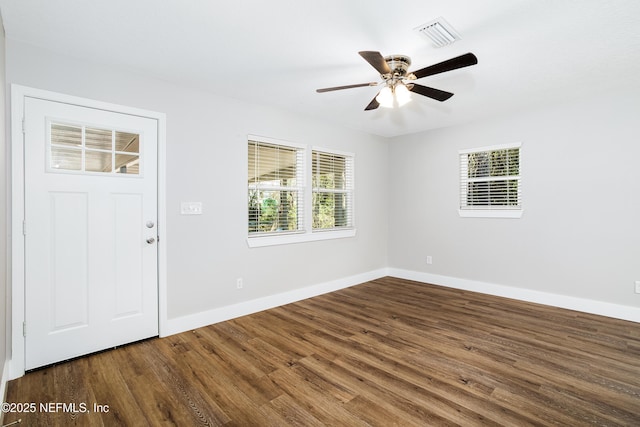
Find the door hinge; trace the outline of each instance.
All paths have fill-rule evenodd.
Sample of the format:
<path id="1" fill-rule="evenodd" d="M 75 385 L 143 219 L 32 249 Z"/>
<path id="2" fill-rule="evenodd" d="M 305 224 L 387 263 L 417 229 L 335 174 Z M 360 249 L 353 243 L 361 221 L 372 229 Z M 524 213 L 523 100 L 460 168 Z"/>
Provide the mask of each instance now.
<path id="1" fill-rule="evenodd" d="M 23 116 L 22 121 L 22 133 L 25 134 L 26 125 L 25 124 L 25 119 Z"/>
<path id="2" fill-rule="evenodd" d="M 26 337 L 27 335 L 26 325 L 26 321 L 24 322 L 23 323 L 23 336 Z"/>
<path id="3" fill-rule="evenodd" d="M 26 221 L 23 221 L 23 234 L 25 237 L 27 233 L 26 230 Z"/>

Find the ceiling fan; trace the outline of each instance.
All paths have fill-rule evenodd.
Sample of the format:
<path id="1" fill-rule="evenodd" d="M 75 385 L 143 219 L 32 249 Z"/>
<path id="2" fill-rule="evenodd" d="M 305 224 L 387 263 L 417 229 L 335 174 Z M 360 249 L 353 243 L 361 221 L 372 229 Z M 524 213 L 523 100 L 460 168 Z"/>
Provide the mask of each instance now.
<path id="1" fill-rule="evenodd" d="M 372 82 L 317 89 L 318 93 L 361 87 L 385 85 L 365 108 L 365 111 L 376 109 L 380 106 L 387 107 L 393 107 L 395 101 L 400 106 L 404 104 L 410 100 L 409 92 L 413 92 L 442 102 L 450 98 L 453 93 L 417 84 L 413 82 L 421 78 L 473 65 L 478 64 L 475 54 L 469 53 L 408 73 L 408 69 L 411 64 L 411 60 L 408 56 L 400 55 L 392 55 L 384 57 L 377 51 L 360 51 L 359 54 L 381 74 L 382 82 Z"/>

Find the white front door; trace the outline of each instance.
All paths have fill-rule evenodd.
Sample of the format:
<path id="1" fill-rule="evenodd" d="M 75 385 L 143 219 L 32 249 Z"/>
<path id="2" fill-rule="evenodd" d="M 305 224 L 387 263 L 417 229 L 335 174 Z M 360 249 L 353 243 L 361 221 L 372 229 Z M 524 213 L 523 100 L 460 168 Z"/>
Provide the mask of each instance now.
<path id="1" fill-rule="evenodd" d="M 158 335 L 157 212 L 157 120 L 97 109 L 27 97 L 24 104 L 25 242 L 25 368 L 30 369 L 134 341 Z"/>

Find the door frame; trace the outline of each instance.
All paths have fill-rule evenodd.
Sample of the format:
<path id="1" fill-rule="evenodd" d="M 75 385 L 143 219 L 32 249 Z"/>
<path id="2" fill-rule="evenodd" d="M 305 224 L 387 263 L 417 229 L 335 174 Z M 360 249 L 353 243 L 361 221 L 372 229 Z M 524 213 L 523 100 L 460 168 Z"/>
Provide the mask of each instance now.
<path id="1" fill-rule="evenodd" d="M 161 337 L 168 335 L 167 330 L 167 291 L 166 256 L 167 252 L 166 223 L 166 115 L 162 113 L 109 103 L 13 84 L 11 88 L 11 251 L 11 280 L 9 300 L 11 312 L 11 322 L 10 343 L 11 353 L 9 371 L 9 380 L 23 376 L 25 372 L 25 339 L 23 329 L 25 318 L 25 237 L 24 230 L 25 206 L 24 145 L 23 123 L 25 98 L 34 98 L 119 113 L 144 117 L 156 120 L 158 125 L 158 145 L 157 149 L 158 159 L 157 177 L 158 191 L 157 197 L 158 205 L 157 232 L 158 237 L 158 330 Z"/>

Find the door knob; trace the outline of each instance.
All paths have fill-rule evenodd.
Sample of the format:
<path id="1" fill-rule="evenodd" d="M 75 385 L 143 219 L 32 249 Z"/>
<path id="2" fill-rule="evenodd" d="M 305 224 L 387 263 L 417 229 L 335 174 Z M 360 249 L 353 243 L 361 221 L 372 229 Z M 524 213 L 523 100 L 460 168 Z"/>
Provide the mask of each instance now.
<path id="1" fill-rule="evenodd" d="M 153 221 L 149 221 L 146 223 L 146 227 L 149 228 L 153 228 L 155 224 L 154 223 Z"/>
<path id="2" fill-rule="evenodd" d="M 151 238 L 146 239 L 146 242 L 149 244 L 153 244 L 155 242 L 155 238 L 153 237 L 149 237 Z"/>

